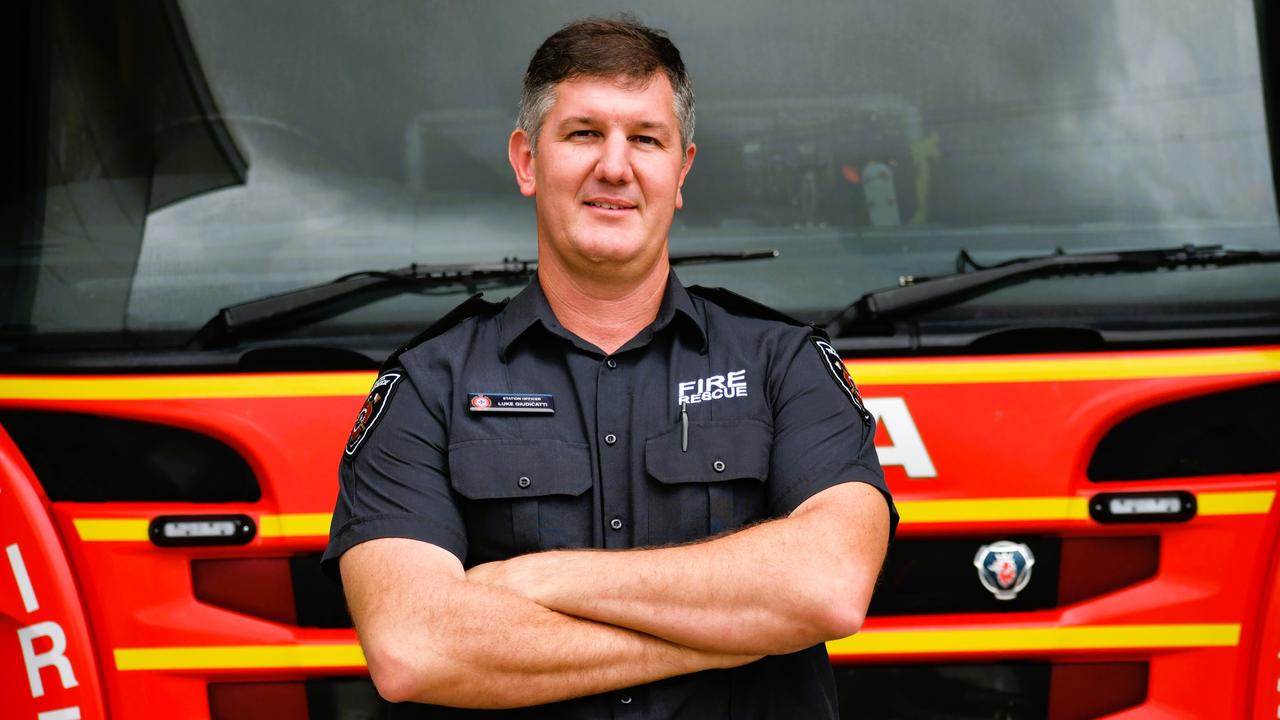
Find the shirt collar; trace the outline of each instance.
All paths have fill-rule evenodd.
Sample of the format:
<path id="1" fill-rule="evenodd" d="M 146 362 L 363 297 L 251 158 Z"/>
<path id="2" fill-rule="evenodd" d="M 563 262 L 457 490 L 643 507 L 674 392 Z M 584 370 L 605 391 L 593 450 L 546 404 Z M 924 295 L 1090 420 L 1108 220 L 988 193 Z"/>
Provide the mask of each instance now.
<path id="1" fill-rule="evenodd" d="M 540 323 L 546 330 L 572 341 L 578 340 L 561 326 L 550 306 L 535 274 L 529 285 L 513 298 L 500 313 L 499 356 L 505 362 L 508 356 L 510 347 L 533 326 Z M 628 349 L 637 345 L 640 340 L 646 341 L 678 318 L 683 318 L 685 323 L 697 336 L 699 352 L 707 352 L 707 339 L 704 322 L 686 289 L 671 270 L 655 322 L 622 348 Z"/>

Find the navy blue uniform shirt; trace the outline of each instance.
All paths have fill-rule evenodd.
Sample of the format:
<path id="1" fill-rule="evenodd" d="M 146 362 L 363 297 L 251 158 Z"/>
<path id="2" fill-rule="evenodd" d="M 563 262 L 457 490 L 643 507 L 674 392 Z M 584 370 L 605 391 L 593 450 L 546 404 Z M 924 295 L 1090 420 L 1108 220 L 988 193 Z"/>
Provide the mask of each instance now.
<path id="1" fill-rule="evenodd" d="M 506 304 L 473 300 L 452 318 L 447 317 L 385 367 L 363 407 L 345 449 L 330 542 L 322 560 L 331 575 L 341 554 L 359 542 L 386 537 L 412 538 L 437 545 L 455 554 L 466 567 L 536 551 L 564 548 L 634 548 L 697 541 L 765 519 L 785 517 L 808 498 L 829 487 L 848 481 L 871 483 L 889 500 L 892 528 L 898 521 L 873 446 L 874 426 L 836 354 L 812 329 L 722 290 L 683 287 L 672 273 L 656 321 L 614 353 L 607 354 L 561 327 L 536 280 Z M 836 718 L 836 695 L 824 644 L 791 654 L 768 657 L 737 669 L 699 672 L 629 689 L 521 710 L 481 712 L 411 705 L 415 717 L 660 718 Z"/>

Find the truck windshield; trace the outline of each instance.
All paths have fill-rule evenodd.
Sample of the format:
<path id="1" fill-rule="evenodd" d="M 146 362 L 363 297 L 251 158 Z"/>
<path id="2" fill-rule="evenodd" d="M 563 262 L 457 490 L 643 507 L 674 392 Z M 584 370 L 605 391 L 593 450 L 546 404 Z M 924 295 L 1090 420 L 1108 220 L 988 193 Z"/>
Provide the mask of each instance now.
<path id="1" fill-rule="evenodd" d="M 1254 3 L 1244 0 L 1155 0 L 1040 3 L 832 0 L 795 5 L 717 0 L 722 8 L 676 2 L 647 3 L 641 21 L 667 30 L 683 53 L 697 92 L 697 155 L 671 235 L 672 253 L 778 248 L 776 261 L 691 267 L 679 272 L 684 283 L 725 286 L 809 321 L 826 321 L 863 293 L 896 284 L 901 277 L 951 273 L 961 249 L 983 264 L 1034 254 L 1209 245 L 1238 249 L 1280 250 Z M 111 18 L 73 2 L 50 2 L 39 20 L 46 42 L 33 44 L 25 84 L 32 86 L 20 145 L 40 147 L 23 166 L 23 190 L 0 249 L 0 341 L 17 348 L 53 344 L 103 348 L 178 345 L 220 308 L 359 271 L 419 264 L 492 262 L 536 255 L 533 203 L 518 193 L 505 155 L 524 67 L 540 40 L 573 17 L 614 12 L 608 3 L 522 2 L 356 4 L 339 1 L 180 0 L 151 11 L 124 7 Z M 1280 265 L 1258 265 L 1203 271 L 1047 279 L 990 293 L 944 311 L 955 322 L 1004 314 L 1026 322 L 1067 309 L 1078 324 L 1161 317 L 1228 317 L 1280 305 Z M 439 317 L 468 292 L 463 286 L 394 296 L 289 332 L 330 339 L 404 332 Z"/>

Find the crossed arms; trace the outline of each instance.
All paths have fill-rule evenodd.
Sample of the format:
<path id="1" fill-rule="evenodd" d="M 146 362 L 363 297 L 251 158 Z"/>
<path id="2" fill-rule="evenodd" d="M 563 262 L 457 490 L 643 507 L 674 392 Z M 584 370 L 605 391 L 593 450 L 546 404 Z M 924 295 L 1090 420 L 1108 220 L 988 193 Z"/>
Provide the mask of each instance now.
<path id="1" fill-rule="evenodd" d="M 887 547 L 889 524 L 887 504 L 878 490 L 862 482 L 846 482 L 816 493 L 788 516 L 703 542 L 667 548 L 618 551 L 578 550 L 535 553 L 464 570 L 455 555 L 431 544 L 397 537 L 373 540 L 352 547 L 339 560 L 347 598 L 376 688 L 386 699 L 473 708 L 502 708 L 535 705 L 617 689 L 707 669 L 737 667 L 766 655 L 788 653 L 859 630 Z"/>

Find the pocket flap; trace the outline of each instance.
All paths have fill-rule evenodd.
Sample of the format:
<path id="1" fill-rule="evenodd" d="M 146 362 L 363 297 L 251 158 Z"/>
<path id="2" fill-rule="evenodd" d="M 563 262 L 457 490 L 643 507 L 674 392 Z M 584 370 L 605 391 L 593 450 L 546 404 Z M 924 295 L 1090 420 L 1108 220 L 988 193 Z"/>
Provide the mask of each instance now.
<path id="1" fill-rule="evenodd" d="M 773 437 L 771 428 L 760 420 L 693 421 L 689 423 L 687 449 L 682 449 L 683 429 L 678 423 L 673 429 L 648 439 L 645 448 L 645 460 L 647 472 L 661 483 L 711 482 L 747 478 L 766 481 Z"/>
<path id="2" fill-rule="evenodd" d="M 592 482 L 589 450 L 586 444 L 552 440 L 529 440 L 499 439 L 467 441 L 449 448 L 449 461 L 452 485 L 460 495 L 471 500 L 502 499 L 556 495 L 580 495 L 590 489 Z"/>

